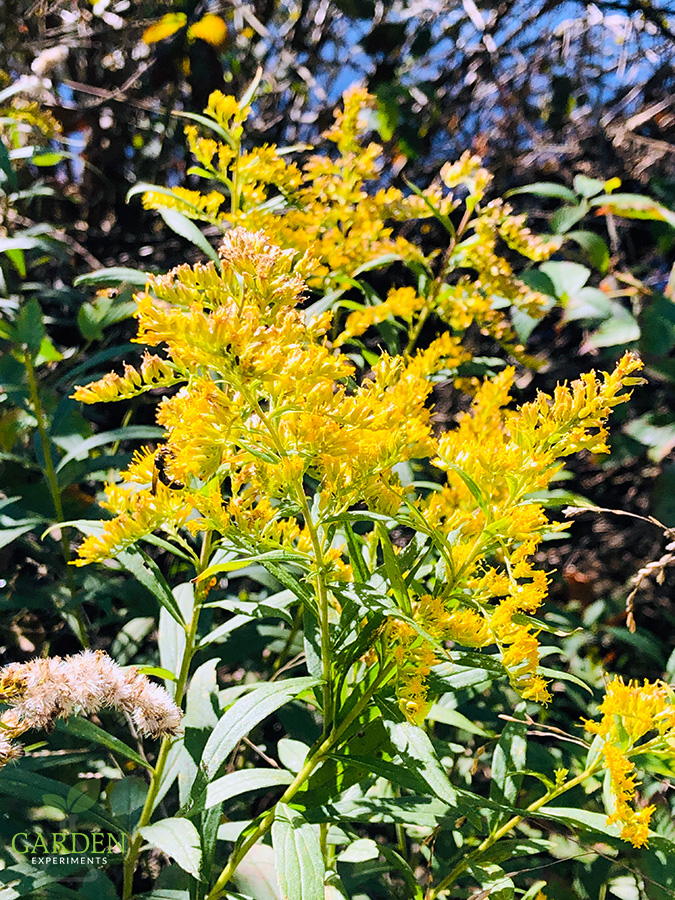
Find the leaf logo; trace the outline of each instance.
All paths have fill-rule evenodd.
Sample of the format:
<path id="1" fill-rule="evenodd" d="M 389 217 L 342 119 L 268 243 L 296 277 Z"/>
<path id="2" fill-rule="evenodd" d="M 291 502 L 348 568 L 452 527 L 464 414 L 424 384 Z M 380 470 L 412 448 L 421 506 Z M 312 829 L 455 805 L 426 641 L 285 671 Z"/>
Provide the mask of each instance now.
<path id="1" fill-rule="evenodd" d="M 83 784 L 78 784 L 71 787 L 66 797 L 60 795 L 48 793 L 43 795 L 43 802 L 48 805 L 61 810 L 66 816 L 75 815 L 83 812 L 90 808 L 96 803 L 100 790 L 100 786 L 98 782 L 90 782 Z"/>

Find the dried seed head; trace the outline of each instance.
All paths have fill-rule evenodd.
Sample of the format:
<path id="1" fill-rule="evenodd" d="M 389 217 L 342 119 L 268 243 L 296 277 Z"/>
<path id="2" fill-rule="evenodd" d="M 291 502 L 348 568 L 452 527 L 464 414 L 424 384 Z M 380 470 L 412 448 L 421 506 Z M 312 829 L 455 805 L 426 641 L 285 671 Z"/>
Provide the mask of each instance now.
<path id="1" fill-rule="evenodd" d="M 0 767 L 22 755 L 22 748 L 11 740 L 31 728 L 50 732 L 58 718 L 90 714 L 107 707 L 129 714 L 142 734 L 155 737 L 180 734 L 182 713 L 164 688 L 151 682 L 134 668 L 123 670 L 104 652 L 87 650 L 75 656 L 36 659 L 24 664 L 12 663 L 0 669 L 0 699 L 5 700 L 11 707 L 0 716 Z"/>

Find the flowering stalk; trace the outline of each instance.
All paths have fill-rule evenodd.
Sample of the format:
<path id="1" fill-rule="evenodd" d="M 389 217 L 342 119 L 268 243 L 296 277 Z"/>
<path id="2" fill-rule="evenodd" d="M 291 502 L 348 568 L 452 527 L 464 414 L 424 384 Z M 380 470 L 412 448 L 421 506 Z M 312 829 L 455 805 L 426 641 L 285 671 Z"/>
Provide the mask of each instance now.
<path id="1" fill-rule="evenodd" d="M 477 848 L 462 859 L 453 870 L 434 887 L 428 889 L 425 900 L 436 900 L 473 862 L 526 818 L 544 807 L 551 801 L 579 785 L 603 768 L 609 774 L 610 795 L 613 799 L 614 807 L 608 811 L 607 825 L 621 825 L 620 837 L 638 847 L 647 846 L 649 822 L 655 807 L 647 806 L 637 810 L 630 806 L 636 795 L 635 767 L 630 758 L 647 752 L 661 754 L 672 759 L 675 752 L 675 698 L 671 687 L 662 682 L 625 683 L 619 676 L 608 682 L 604 698 L 598 709 L 602 715 L 599 721 L 586 720 L 584 724 L 587 731 L 602 738 L 602 747 L 580 774 L 566 781 L 567 770 L 559 770 L 558 783 L 542 796 L 490 834 Z M 641 740 L 647 735 L 656 733 L 647 741 Z"/>

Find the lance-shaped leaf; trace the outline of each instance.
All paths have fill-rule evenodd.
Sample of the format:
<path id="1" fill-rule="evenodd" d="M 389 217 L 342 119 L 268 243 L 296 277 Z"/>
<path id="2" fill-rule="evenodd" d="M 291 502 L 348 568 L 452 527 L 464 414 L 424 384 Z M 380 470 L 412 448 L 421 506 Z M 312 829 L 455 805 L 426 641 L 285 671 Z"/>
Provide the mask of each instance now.
<path id="1" fill-rule="evenodd" d="M 325 869 L 320 844 L 318 826 L 313 826 L 306 822 L 301 814 L 280 802 L 276 808 L 276 815 L 272 830 L 272 837 L 280 896 L 281 900 L 324 900 L 325 895 L 324 886 Z"/>

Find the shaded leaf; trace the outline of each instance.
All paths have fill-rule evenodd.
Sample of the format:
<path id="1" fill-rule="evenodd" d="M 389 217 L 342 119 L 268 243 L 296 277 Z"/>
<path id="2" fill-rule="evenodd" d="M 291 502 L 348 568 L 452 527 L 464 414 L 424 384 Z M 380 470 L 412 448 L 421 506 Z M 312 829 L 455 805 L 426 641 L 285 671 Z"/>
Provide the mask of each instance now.
<path id="1" fill-rule="evenodd" d="M 201 847 L 199 834 L 195 826 L 188 818 L 168 818 L 140 829 L 141 836 L 152 845 L 157 847 L 172 858 L 183 869 L 198 880 L 201 858 Z"/>

